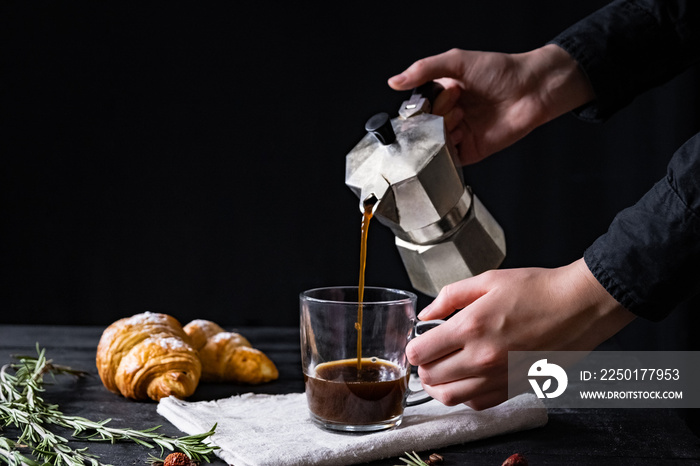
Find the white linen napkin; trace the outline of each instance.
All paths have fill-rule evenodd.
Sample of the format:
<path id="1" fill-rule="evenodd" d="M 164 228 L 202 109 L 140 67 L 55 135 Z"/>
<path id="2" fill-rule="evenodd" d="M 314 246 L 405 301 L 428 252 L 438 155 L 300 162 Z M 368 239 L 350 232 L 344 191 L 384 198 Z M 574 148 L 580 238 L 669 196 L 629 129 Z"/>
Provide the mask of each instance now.
<path id="1" fill-rule="evenodd" d="M 346 465 L 403 455 L 407 452 L 434 449 L 516 431 L 539 427 L 547 423 L 547 411 L 542 402 L 531 394 L 521 395 L 493 408 L 481 411 L 475 411 L 465 406 L 447 407 L 436 401 L 431 401 L 422 405 L 406 408 L 402 425 L 392 430 L 369 434 L 343 434 L 327 432 L 315 426 L 309 418 L 305 393 L 269 395 L 250 393 L 214 401 L 188 402 L 171 397 L 160 399 L 157 411 L 183 432 L 194 434 L 205 432 L 216 422 L 218 426 L 210 441 L 222 448 L 216 454 L 229 464 L 237 466 Z"/>

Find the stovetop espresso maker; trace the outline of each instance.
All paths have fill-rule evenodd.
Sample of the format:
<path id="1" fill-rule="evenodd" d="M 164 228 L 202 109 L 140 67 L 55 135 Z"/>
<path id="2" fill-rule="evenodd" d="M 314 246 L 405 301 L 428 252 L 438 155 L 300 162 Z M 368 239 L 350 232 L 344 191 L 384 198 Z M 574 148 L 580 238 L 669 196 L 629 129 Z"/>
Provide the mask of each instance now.
<path id="1" fill-rule="evenodd" d="M 442 88 L 436 83 L 432 82 L 415 89 L 409 100 L 403 102 L 396 118 L 391 119 L 385 112 L 370 117 L 365 127 L 367 133 L 346 157 L 346 184 L 360 198 L 360 210 L 364 212 L 366 205 L 373 204 L 373 215 L 392 230 L 399 253 L 414 288 L 430 296 L 436 296 L 443 286 L 499 266 L 505 257 L 505 237 L 502 229 L 464 181 L 461 167 L 457 159 L 455 149 L 448 141 L 442 116 L 430 114 L 432 100 Z"/>

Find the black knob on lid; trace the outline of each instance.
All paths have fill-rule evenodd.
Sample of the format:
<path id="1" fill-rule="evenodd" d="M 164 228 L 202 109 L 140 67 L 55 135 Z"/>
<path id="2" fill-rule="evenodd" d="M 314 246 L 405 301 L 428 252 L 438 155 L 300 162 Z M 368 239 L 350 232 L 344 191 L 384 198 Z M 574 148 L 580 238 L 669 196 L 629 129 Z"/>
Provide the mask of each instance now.
<path id="1" fill-rule="evenodd" d="M 384 145 L 389 145 L 395 141 L 396 137 L 392 127 L 391 121 L 387 113 L 383 112 L 371 117 L 365 124 L 365 130 L 371 133 L 376 137 L 378 141 Z"/>

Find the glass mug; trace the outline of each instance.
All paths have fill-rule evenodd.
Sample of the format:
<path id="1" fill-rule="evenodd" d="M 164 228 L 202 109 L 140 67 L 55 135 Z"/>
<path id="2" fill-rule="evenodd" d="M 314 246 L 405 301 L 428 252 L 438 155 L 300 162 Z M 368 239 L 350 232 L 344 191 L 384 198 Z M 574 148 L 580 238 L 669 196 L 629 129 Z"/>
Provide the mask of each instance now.
<path id="1" fill-rule="evenodd" d="M 300 294 L 300 321 L 302 362 L 307 400 L 312 421 L 324 429 L 346 432 L 371 432 L 393 428 L 401 423 L 405 407 L 424 403 L 432 398 L 422 390 L 413 391 L 409 388 L 410 366 L 405 353 L 407 342 L 427 326 L 433 327 L 444 321 L 418 322 L 415 316 L 416 295 L 406 291 L 374 287 L 365 287 L 361 313 L 361 340 L 358 342 L 358 318 L 360 311 L 357 287 L 314 288 Z M 361 346 L 361 361 L 358 361 L 358 346 Z"/>

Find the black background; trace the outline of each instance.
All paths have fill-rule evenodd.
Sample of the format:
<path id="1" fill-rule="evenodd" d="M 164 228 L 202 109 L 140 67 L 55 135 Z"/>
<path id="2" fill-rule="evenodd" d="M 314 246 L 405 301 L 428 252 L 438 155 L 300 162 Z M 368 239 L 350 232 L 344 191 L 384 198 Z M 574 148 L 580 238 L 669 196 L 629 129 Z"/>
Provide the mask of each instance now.
<path id="1" fill-rule="evenodd" d="M 224 325 L 297 325 L 297 293 L 310 287 L 357 283 L 360 217 L 357 200 L 344 184 L 345 156 L 362 136 L 365 119 L 380 110 L 395 114 L 406 94 L 390 90 L 385 81 L 417 59 L 453 48 L 521 52 L 543 45 L 561 30 L 607 2 L 482 0 L 466 2 L 396 3 L 327 2 L 319 9 L 293 2 L 197 2 L 185 3 L 60 2 L 2 3 L 0 114 L 3 120 L 0 178 L 2 210 L 0 323 L 88 324 L 106 325 L 119 318 L 148 310 L 170 313 L 185 323 L 193 318 L 213 319 Z M 579 258 L 587 246 L 606 229 L 616 212 L 633 203 L 663 175 L 672 152 L 699 129 L 698 70 L 692 70 L 644 95 L 604 124 L 588 124 L 568 115 L 542 127 L 507 150 L 465 169 L 465 178 L 506 231 L 508 255 L 502 267 L 559 266 Z M 619 338 L 622 343 L 671 349 L 695 344 L 687 331 L 698 301 L 659 324 L 636 322 Z M 376 222 L 370 230 L 367 283 L 411 289 L 388 229 Z"/>

